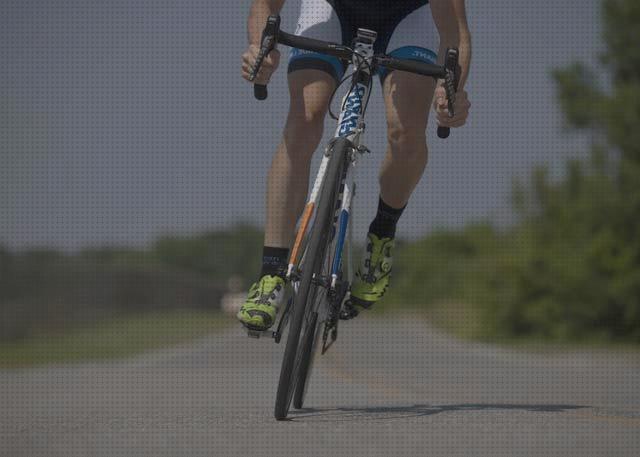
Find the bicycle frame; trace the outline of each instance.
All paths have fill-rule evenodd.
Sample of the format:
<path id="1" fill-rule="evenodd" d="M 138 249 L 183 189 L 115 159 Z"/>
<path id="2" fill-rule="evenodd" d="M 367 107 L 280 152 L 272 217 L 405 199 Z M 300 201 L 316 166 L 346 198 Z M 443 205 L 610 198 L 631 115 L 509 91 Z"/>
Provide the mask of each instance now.
<path id="1" fill-rule="evenodd" d="M 355 51 L 352 63 L 355 69 L 351 77 L 350 91 L 343 97 L 334 139 L 342 137 L 347 138 L 353 146 L 348 167 L 344 176 L 341 197 L 341 206 L 338 214 L 337 231 L 337 236 L 334 243 L 334 254 L 330 272 L 330 289 L 335 290 L 340 274 L 343 250 L 347 247 L 347 275 L 350 283 L 353 272 L 353 261 L 351 253 L 351 233 L 349 219 L 352 208 L 352 202 L 355 191 L 354 168 L 358 154 L 368 150 L 361 144 L 365 126 L 364 117 L 372 86 L 371 61 L 373 57 L 373 45 L 377 36 L 376 32 L 364 29 L 359 29 L 354 44 Z M 297 273 L 298 256 L 303 251 L 302 247 L 308 232 L 325 178 L 326 170 L 331 151 L 331 142 L 323 155 L 310 195 L 302 215 L 299 227 L 290 257 L 287 274 L 287 278 L 295 280 Z"/>

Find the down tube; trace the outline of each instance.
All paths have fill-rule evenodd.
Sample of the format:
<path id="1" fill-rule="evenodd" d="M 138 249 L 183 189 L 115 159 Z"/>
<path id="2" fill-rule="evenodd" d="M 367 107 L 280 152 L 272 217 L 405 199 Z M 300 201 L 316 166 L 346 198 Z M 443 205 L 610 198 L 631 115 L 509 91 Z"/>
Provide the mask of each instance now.
<path id="1" fill-rule="evenodd" d="M 338 224 L 338 237 L 335 246 L 335 252 L 331 271 L 332 281 L 332 286 L 335 286 L 336 281 L 341 262 L 343 249 L 349 220 L 351 201 L 353 193 L 353 169 L 350 165 L 349 167 L 345 181 Z"/>
<path id="2" fill-rule="evenodd" d="M 290 255 L 287 273 L 287 278 L 289 278 L 299 260 L 300 251 L 310 222 L 315 212 L 315 209 L 324 180 L 329 159 L 329 155 L 324 154 L 311 192 L 311 195 L 305 207 Z"/>

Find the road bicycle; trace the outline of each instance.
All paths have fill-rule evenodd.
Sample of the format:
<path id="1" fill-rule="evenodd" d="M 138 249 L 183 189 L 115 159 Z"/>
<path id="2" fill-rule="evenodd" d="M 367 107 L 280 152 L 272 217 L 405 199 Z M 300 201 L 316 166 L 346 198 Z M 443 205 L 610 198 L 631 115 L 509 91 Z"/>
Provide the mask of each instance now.
<path id="1" fill-rule="evenodd" d="M 287 331 L 287 337 L 277 391 L 274 414 L 276 419 L 281 420 L 287 417 L 292 401 L 295 409 L 302 409 L 314 355 L 321 336 L 321 355 L 337 340 L 339 320 L 354 317 L 349 302 L 349 291 L 354 271 L 353 267 L 351 227 L 349 220 L 356 188 L 354 177 L 354 166 L 358 157 L 370 151 L 361 143 L 365 127 L 364 120 L 376 67 L 383 67 L 443 79 L 448 101 L 449 115 L 453 117 L 453 106 L 459 71 L 457 48 L 449 49 L 443 66 L 381 54 L 374 54 L 373 47 L 378 33 L 367 29 L 359 29 L 351 47 L 289 34 L 280 29 L 280 16 L 271 15 L 262 33 L 261 47 L 249 79 L 254 80 L 265 57 L 278 43 L 296 48 L 334 56 L 352 65 L 352 69 L 338 85 L 328 105 L 344 82 L 350 81 L 349 89 L 343 97 L 339 116 L 331 115 L 338 121 L 335 136 L 325 148 L 310 196 L 298 223 L 295 239 L 290 255 L 286 277 L 292 291 L 277 322 L 276 331 L 247 330 L 251 337 L 270 336 L 278 343 Z M 267 98 L 267 87 L 254 83 L 254 96 L 262 101 Z M 449 135 L 448 128 L 438 127 L 438 135 L 443 139 Z"/>

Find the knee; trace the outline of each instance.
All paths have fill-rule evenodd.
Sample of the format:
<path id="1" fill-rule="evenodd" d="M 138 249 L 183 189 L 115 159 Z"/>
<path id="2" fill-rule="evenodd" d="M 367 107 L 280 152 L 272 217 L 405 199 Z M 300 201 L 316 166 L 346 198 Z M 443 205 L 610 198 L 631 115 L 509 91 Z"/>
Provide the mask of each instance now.
<path id="1" fill-rule="evenodd" d="M 299 107 L 290 109 L 285 129 L 285 140 L 297 149 L 305 151 L 310 154 L 316 149 L 322 137 L 324 126 L 325 109 L 310 107 Z"/>
<path id="2" fill-rule="evenodd" d="M 409 159 L 415 159 L 426 158 L 427 150 L 425 128 L 421 126 L 409 125 L 404 125 L 398 122 L 388 122 L 387 127 L 387 137 L 390 152 L 394 155 Z"/>

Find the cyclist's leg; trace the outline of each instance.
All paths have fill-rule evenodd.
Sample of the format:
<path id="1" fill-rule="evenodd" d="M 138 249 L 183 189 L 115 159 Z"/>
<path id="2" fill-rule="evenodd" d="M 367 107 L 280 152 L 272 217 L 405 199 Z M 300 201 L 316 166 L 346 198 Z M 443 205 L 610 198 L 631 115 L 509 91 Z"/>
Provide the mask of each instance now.
<path id="1" fill-rule="evenodd" d="M 325 117 L 329 98 L 336 84 L 334 78 L 324 71 L 312 69 L 301 69 L 289 73 L 290 107 L 282 138 L 272 161 L 268 176 L 266 201 L 267 205 L 265 232 L 265 246 L 289 247 L 292 241 L 295 224 L 304 206 L 307 195 L 311 158 L 322 137 Z"/>
<path id="2" fill-rule="evenodd" d="M 389 74 L 385 79 L 383 87 L 387 119 L 387 151 L 379 174 L 380 194 L 383 201 L 393 208 L 401 208 L 405 206 L 411 194 L 421 178 L 427 163 L 428 153 L 426 138 L 426 130 L 432 97 L 435 89 L 435 83 L 433 79 L 418 75 L 396 71 Z"/>
<path id="3" fill-rule="evenodd" d="M 388 132 L 386 155 L 379 176 L 381 197 L 390 207 L 399 208 L 405 206 L 411 194 L 421 178 L 427 163 L 428 153 L 426 139 L 426 130 L 435 84 L 433 78 L 397 71 L 392 71 L 382 75 Z M 388 52 L 399 57 L 408 58 L 435 63 L 439 41 L 429 6 L 425 5 L 412 12 L 396 27 L 388 46 Z"/>
<path id="4" fill-rule="evenodd" d="M 267 212 L 265 232 L 265 246 L 290 247 L 296 222 L 303 208 L 307 195 L 310 159 L 322 137 L 324 121 L 330 96 L 345 69 L 338 59 L 316 53 L 291 49 L 288 67 L 288 77 L 291 102 L 283 137 L 274 157 L 269 174 L 267 190 Z M 342 38 L 341 24 L 331 5 L 326 0 L 302 0 L 296 34 L 326 41 L 340 42 Z"/>
<path id="5" fill-rule="evenodd" d="M 281 141 L 272 160 L 267 182 L 265 239 L 261 277 L 250 289 L 248 298 L 239 311 L 238 317 L 244 324 L 257 329 L 266 329 L 274 323 L 277 309 L 284 297 L 284 272 L 288 258 L 288 251 L 294 235 L 295 224 L 303 209 L 307 196 L 311 158 L 322 137 L 324 120 L 329 100 L 343 69 L 338 60 L 310 53 L 304 53 L 293 50 L 289 64 L 289 77 L 290 107 Z M 320 39 L 337 41 L 340 31 L 339 24 L 330 7 L 324 0 L 303 0 L 298 33 Z M 326 15 L 319 15 L 318 7 L 324 7 Z"/>
<path id="6" fill-rule="evenodd" d="M 351 290 L 351 303 L 365 307 L 369 307 L 383 296 L 389 286 L 396 225 L 410 196 L 420 179 L 426 166 L 428 156 L 425 132 L 435 85 L 432 78 L 399 71 L 381 73 L 387 121 L 387 151 L 379 174 L 380 192 L 377 214 L 370 225 L 363 259 L 355 274 Z M 425 5 L 408 14 L 394 30 L 389 43 L 390 54 L 400 57 L 426 61 L 435 61 L 435 54 L 429 48 L 437 49 L 437 39 L 433 37 L 434 28 L 430 15 L 430 9 Z M 357 316 L 357 310 L 353 309 L 348 314 Z M 412 45 L 419 42 L 420 47 Z"/>
<path id="7" fill-rule="evenodd" d="M 238 319 L 251 328 L 260 330 L 268 328 L 274 324 L 277 311 L 284 299 L 284 275 L 288 258 L 288 249 L 291 243 L 296 222 L 304 206 L 308 187 L 311 156 L 316 149 L 323 133 L 323 120 L 326 112 L 328 100 L 335 85 L 333 77 L 319 70 L 307 69 L 289 73 L 290 107 L 282 139 L 273 157 L 267 180 L 265 239 L 262 271 L 259 280 L 251 286 L 247 300 L 242 306 L 238 314 Z"/>

